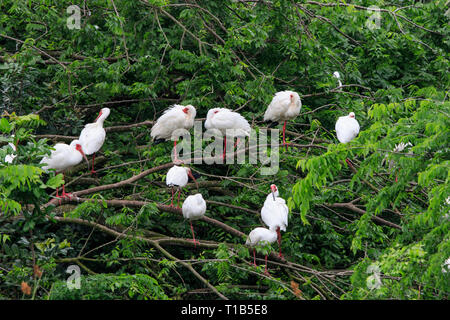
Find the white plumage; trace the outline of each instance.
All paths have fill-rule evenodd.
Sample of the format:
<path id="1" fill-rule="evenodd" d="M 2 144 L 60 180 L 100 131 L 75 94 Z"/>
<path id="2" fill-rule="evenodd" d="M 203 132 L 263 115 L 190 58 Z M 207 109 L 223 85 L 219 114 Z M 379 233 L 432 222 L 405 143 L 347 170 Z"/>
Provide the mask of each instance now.
<path id="1" fill-rule="evenodd" d="M 257 227 L 250 232 L 248 237 L 246 241 L 246 245 L 249 245 L 253 247 L 257 245 L 261 245 L 270 244 L 274 243 L 277 239 L 277 234 L 275 231 L 265 228 L 261 227 Z M 265 273 L 268 274 L 267 267 L 267 253 L 265 256 Z M 256 268 L 256 255 L 254 247 L 253 249 L 254 263 L 253 263 Z"/>
<path id="2" fill-rule="evenodd" d="M 337 121 L 335 127 L 336 132 L 338 140 L 342 143 L 347 143 L 354 139 L 359 133 L 360 129 L 359 123 L 355 118 L 355 113 L 350 112 L 348 116 L 341 116 Z"/>
<path id="3" fill-rule="evenodd" d="M 276 93 L 268 107 L 264 115 L 264 121 L 269 121 L 277 123 L 280 121 L 284 121 L 283 130 L 283 145 L 286 145 L 285 138 L 286 122 L 298 116 L 300 112 L 302 104 L 299 96 L 297 92 L 291 91 L 282 91 Z"/>
<path id="4" fill-rule="evenodd" d="M 195 240 L 195 236 L 191 220 L 195 220 L 201 218 L 205 214 L 206 210 L 206 203 L 201 194 L 199 193 L 194 195 L 188 196 L 183 203 L 182 208 L 182 213 L 184 218 L 189 220 L 193 238 L 194 245 L 196 246 L 197 241 Z"/>
<path id="5" fill-rule="evenodd" d="M 157 120 L 153 126 L 151 130 L 151 136 L 153 141 L 157 140 L 162 141 L 173 138 L 174 142 L 174 161 L 178 160 L 178 154 L 177 156 L 176 146 L 178 137 L 183 133 L 178 130 L 183 129 L 188 130 L 193 127 L 195 119 L 196 113 L 196 109 L 191 105 L 184 106 L 175 104 L 170 108 L 165 111 Z"/>
<path id="6" fill-rule="evenodd" d="M 257 227 L 250 232 L 245 244 L 251 246 L 255 246 L 259 244 L 271 244 L 277 241 L 277 233 L 273 230 L 261 227 Z"/>
<path id="7" fill-rule="evenodd" d="M 264 121 L 274 121 L 272 122 L 285 121 L 290 120 L 295 118 L 299 115 L 302 105 L 301 100 L 297 92 L 291 91 L 282 91 L 276 93 L 268 107 L 264 115 Z"/>
<path id="8" fill-rule="evenodd" d="M 191 170 L 187 167 L 178 166 L 174 165 L 171 169 L 170 168 L 166 176 L 166 184 L 171 187 L 173 186 L 184 187 L 188 182 L 188 175 L 190 171 Z"/>
<path id="9" fill-rule="evenodd" d="M 205 128 L 208 130 L 219 130 L 223 136 L 224 140 L 223 159 L 225 159 L 227 140 L 227 135 L 233 138 L 237 137 L 239 141 L 240 137 L 250 136 L 251 127 L 248 122 L 243 116 L 238 113 L 226 108 L 213 108 L 208 111 L 207 116 L 205 123 Z"/>
<path id="10" fill-rule="evenodd" d="M 338 80 L 339 86 L 340 87 L 342 86 L 342 82 L 340 80 L 341 76 L 340 78 L 340 73 L 337 71 L 336 70 L 333 74 L 334 77 Z"/>
<path id="11" fill-rule="evenodd" d="M 58 172 L 63 172 L 68 169 L 80 163 L 84 156 L 84 158 L 88 164 L 89 169 L 89 164 L 87 159 L 84 153 L 81 145 L 79 140 L 73 140 L 70 145 L 59 143 L 54 146 L 50 156 L 44 156 L 44 158 L 39 162 L 45 166 L 41 167 L 46 171 L 50 169 L 54 169 Z M 61 197 L 71 196 L 65 192 L 65 184 L 63 184 L 63 193 Z M 57 190 L 56 197 L 60 197 L 58 194 L 58 188 Z"/>
<path id="12" fill-rule="evenodd" d="M 199 193 L 197 194 L 188 196 L 183 203 L 182 208 L 183 218 L 191 220 L 195 220 L 200 218 L 205 214 L 206 210 L 206 203 L 202 196 L 203 195 Z"/>
<path id="13" fill-rule="evenodd" d="M 5 157 L 4 161 L 7 163 L 11 164 L 16 156 L 17 155 L 11 154 L 7 154 Z M 15 145 L 11 143 L 8 143 L 8 145 L 12 148 L 14 152 L 17 151 Z"/>
<path id="14" fill-rule="evenodd" d="M 105 140 L 106 134 L 104 127 L 103 129 L 103 124 L 105 120 L 110 114 L 110 108 L 102 108 L 95 122 L 93 123 L 86 124 L 84 129 L 81 131 L 80 135 L 79 140 L 86 155 L 90 155 L 95 153 L 99 151 L 103 144 Z"/>
<path id="15" fill-rule="evenodd" d="M 208 111 L 207 116 L 205 123 L 205 129 L 215 129 L 220 130 L 223 135 L 228 135 L 232 137 L 244 137 L 250 135 L 251 128 L 247 120 L 243 116 L 238 113 L 226 108 L 213 108 Z"/>
<path id="16" fill-rule="evenodd" d="M 42 168 L 47 171 L 50 169 L 54 169 L 58 172 L 64 171 L 80 163 L 85 155 L 79 140 L 73 140 L 70 145 L 59 143 L 54 146 L 50 156 L 46 156 L 39 162 L 42 164 L 46 164 Z"/>
<path id="17" fill-rule="evenodd" d="M 263 207 L 261 211 L 261 217 L 264 223 L 268 226 L 271 231 L 275 231 L 278 235 L 278 240 L 280 252 L 279 253 L 280 257 L 282 256 L 281 251 L 281 235 L 280 231 L 286 231 L 286 227 L 288 226 L 288 216 L 289 210 L 284 199 L 279 196 L 277 186 L 273 184 L 271 186 L 271 191 L 266 198 Z"/>
<path id="18" fill-rule="evenodd" d="M 84 152 L 88 155 L 94 154 L 93 157 L 91 174 L 96 173 L 94 168 L 95 154 L 97 152 L 101 149 L 106 137 L 106 132 L 103 126 L 105 119 L 109 116 L 110 112 L 110 108 L 102 108 L 99 114 L 94 123 L 90 123 L 86 125 L 84 129 L 81 131 L 79 139 L 82 146 Z"/>
<path id="19" fill-rule="evenodd" d="M 198 188 L 198 184 L 195 178 L 192 174 L 191 169 L 187 167 L 178 166 L 174 165 L 168 172 L 166 176 L 166 185 L 172 188 L 172 197 L 171 206 L 173 206 L 174 191 L 174 187 L 178 187 L 178 208 L 179 204 L 181 189 L 182 188 L 187 185 L 189 177 L 193 179 Z"/>
<path id="20" fill-rule="evenodd" d="M 196 109 L 191 105 L 184 106 L 175 104 L 170 108 L 165 111 L 157 120 L 153 126 L 151 130 L 151 135 L 152 139 L 164 139 L 164 140 L 172 138 L 172 134 L 178 129 L 184 129 L 188 130 L 193 127 L 195 119 L 196 113 Z"/>
<path id="21" fill-rule="evenodd" d="M 264 203 L 263 207 L 261 211 L 261 217 L 264 223 L 268 226 L 270 230 L 276 231 L 278 228 L 282 231 L 286 231 L 286 227 L 288 226 L 288 216 L 289 210 L 284 199 L 279 196 L 277 187 L 275 185 L 271 185 L 272 192 L 268 194 Z"/>

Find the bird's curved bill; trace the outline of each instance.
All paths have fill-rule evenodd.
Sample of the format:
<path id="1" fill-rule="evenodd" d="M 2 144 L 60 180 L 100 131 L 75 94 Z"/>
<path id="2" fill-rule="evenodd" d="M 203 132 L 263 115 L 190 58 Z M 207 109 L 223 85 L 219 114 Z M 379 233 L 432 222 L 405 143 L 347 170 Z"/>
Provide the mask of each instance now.
<path id="1" fill-rule="evenodd" d="M 275 201 L 276 200 L 275 193 L 272 189 L 273 200 Z"/>
<path id="2" fill-rule="evenodd" d="M 82 155 L 85 160 L 86 161 L 88 170 L 90 170 L 90 167 L 89 162 L 85 154 L 82 149 L 80 150 L 78 150 Z"/>
<path id="3" fill-rule="evenodd" d="M 199 190 L 199 186 L 197 181 L 192 173 L 191 169 L 190 171 L 189 169 L 188 175 L 192 178 L 196 185 L 197 189 L 198 190 Z"/>
<path id="4" fill-rule="evenodd" d="M 95 122 L 99 119 L 102 114 L 102 111 L 100 111 L 96 119 L 95 118 Z"/>

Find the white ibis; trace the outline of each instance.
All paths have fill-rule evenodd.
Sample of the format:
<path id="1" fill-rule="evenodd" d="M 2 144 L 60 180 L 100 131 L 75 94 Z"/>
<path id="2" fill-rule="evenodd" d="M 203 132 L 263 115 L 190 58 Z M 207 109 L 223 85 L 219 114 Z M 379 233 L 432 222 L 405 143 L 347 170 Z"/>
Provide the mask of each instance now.
<path id="1" fill-rule="evenodd" d="M 153 126 L 151 130 L 151 135 L 153 143 L 157 144 L 171 138 L 175 131 L 179 129 L 184 129 L 188 130 L 193 127 L 196 114 L 196 109 L 191 105 L 184 106 L 175 104 L 170 108 L 165 111 L 157 120 Z M 174 159 L 177 160 L 177 156 L 176 147 L 177 141 L 178 140 L 174 139 Z"/>
<path id="2" fill-rule="evenodd" d="M 179 207 L 181 188 L 187 185 L 190 176 L 193 179 L 198 189 L 198 184 L 195 178 L 192 173 L 191 169 L 187 167 L 174 165 L 168 172 L 166 176 L 166 182 L 167 186 L 171 187 L 172 191 L 172 197 L 171 206 L 173 206 L 174 192 L 174 187 L 178 187 L 178 203 L 177 207 Z"/>
<path id="3" fill-rule="evenodd" d="M 273 122 L 268 126 L 271 127 L 277 125 L 279 121 L 284 121 L 283 130 L 283 146 L 287 145 L 286 144 L 285 139 L 285 135 L 286 125 L 287 121 L 295 118 L 299 115 L 302 105 L 301 100 L 297 92 L 291 91 L 282 91 L 276 93 L 268 107 L 264 115 L 264 122 Z"/>
<path id="4" fill-rule="evenodd" d="M 347 143 L 354 139 L 359 133 L 360 129 L 359 123 L 355 118 L 355 112 L 350 112 L 348 116 L 343 116 L 339 117 L 335 125 L 335 128 L 338 140 L 342 143 Z"/>
<path id="5" fill-rule="evenodd" d="M 193 238 L 194 246 L 198 241 L 195 240 L 195 236 L 192 224 L 192 220 L 196 220 L 201 218 L 205 214 L 206 210 L 206 203 L 201 194 L 197 193 L 198 194 L 188 196 L 185 200 L 182 205 L 182 213 L 184 218 L 189 220 Z"/>
<path id="6" fill-rule="evenodd" d="M 10 153 L 5 156 L 4 161 L 6 163 L 11 164 L 16 156 L 14 153 Z M 18 151 L 17 150 L 16 145 L 10 142 L 8 145 L 13 151 L 14 152 Z M 14 138 L 15 136 L 16 135 L 11 135 L 11 138 Z M 17 144 L 19 141 L 16 142 L 16 143 Z"/>
<path id="7" fill-rule="evenodd" d="M 349 142 L 355 138 L 359 134 L 360 128 L 358 121 L 355 118 L 355 112 L 350 112 L 348 116 L 343 116 L 339 117 L 335 125 L 336 134 L 338 139 L 340 143 L 344 143 L 345 144 Z M 347 157 L 346 161 L 350 168 L 352 165 Z"/>
<path id="8" fill-rule="evenodd" d="M 43 169 L 47 171 L 50 169 L 55 169 L 56 172 L 62 172 L 64 176 L 64 171 L 80 163 L 84 157 L 86 161 L 89 170 L 89 163 L 83 150 L 81 144 L 79 140 L 73 140 L 69 145 L 61 143 L 56 144 L 51 152 L 50 157 L 46 156 L 39 163 L 44 164 Z M 66 197 L 66 196 L 70 197 L 70 194 L 65 192 L 65 184 L 64 182 L 62 196 L 58 196 L 58 188 L 57 191 L 56 197 L 61 198 Z"/>
<path id="9" fill-rule="evenodd" d="M 261 217 L 264 223 L 268 226 L 271 231 L 276 231 L 278 239 L 279 251 L 279 256 L 282 257 L 281 248 L 281 231 L 286 231 L 286 227 L 288 226 L 288 216 L 289 210 L 284 199 L 279 196 L 278 190 L 275 184 L 270 185 L 271 191 L 266 198 L 263 207 L 261 211 Z"/>
<path id="10" fill-rule="evenodd" d="M 207 116 L 205 123 L 205 129 L 216 129 L 220 131 L 224 137 L 224 142 L 223 159 L 225 159 L 226 149 L 226 145 L 227 141 L 226 139 L 227 135 L 234 138 L 237 137 L 238 139 L 235 145 L 237 145 L 240 137 L 250 136 L 251 127 L 247 120 L 243 116 L 238 113 L 226 108 L 213 108 L 208 111 Z"/>
<path id="11" fill-rule="evenodd" d="M 110 114 L 110 108 L 102 108 L 94 123 L 87 124 L 80 134 L 79 140 L 86 155 L 90 155 L 93 154 L 93 160 L 92 164 L 91 175 L 96 173 L 94 169 L 95 153 L 99 151 L 103 144 L 105 140 L 106 134 L 103 124 L 105 120 Z"/>
<path id="12" fill-rule="evenodd" d="M 273 230 L 261 227 L 257 227 L 250 232 L 245 244 L 254 247 L 257 245 L 271 244 L 275 242 L 277 239 L 277 233 Z M 257 266 L 256 263 L 256 259 L 255 248 L 253 248 L 254 264 L 255 268 Z M 267 275 L 267 253 L 265 256 L 265 272 Z"/>
<path id="13" fill-rule="evenodd" d="M 7 163 L 11 164 L 16 156 L 15 154 L 7 154 L 5 157 L 4 161 Z M 12 143 L 8 143 L 8 145 L 12 148 L 15 153 L 17 150 L 14 144 Z"/>
<path id="14" fill-rule="evenodd" d="M 333 74 L 333 75 L 338 81 L 339 86 L 337 87 L 341 87 L 342 85 L 342 83 L 340 79 L 341 79 L 340 73 L 337 71 L 336 70 Z"/>

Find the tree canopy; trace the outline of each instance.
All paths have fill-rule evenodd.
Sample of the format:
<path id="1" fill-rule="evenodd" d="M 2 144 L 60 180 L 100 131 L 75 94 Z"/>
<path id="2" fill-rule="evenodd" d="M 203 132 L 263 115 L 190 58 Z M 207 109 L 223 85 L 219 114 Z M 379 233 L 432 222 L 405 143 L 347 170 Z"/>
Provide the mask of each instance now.
<path id="1" fill-rule="evenodd" d="M 447 299 L 450 291 L 449 76 L 449 9 L 447 0 L 423 1 L 397 0 L 392 1 L 188 0 L 93 0 L 89 1 L 45 0 L 0 0 L 0 233 L 0 299 L 438 299 Z M 191 242 L 191 231 L 179 208 L 170 205 L 171 190 L 165 184 L 166 173 L 172 166 L 172 143 L 151 144 L 150 129 L 158 117 L 173 104 L 194 105 L 197 111 L 196 119 L 204 121 L 209 109 L 217 107 L 233 109 L 246 118 L 255 131 L 277 132 L 281 127 L 268 128 L 262 117 L 276 91 L 298 91 L 302 102 L 301 115 L 287 123 L 286 137 L 290 147 L 280 148 L 275 175 L 261 174 L 262 163 L 220 164 L 189 164 L 192 171 L 199 175 L 198 184 L 188 183 L 181 198 L 200 192 L 207 203 L 206 216 L 193 223 L 199 244 Z M 95 159 L 96 175 L 91 175 L 83 161 L 64 175 L 43 170 L 41 161 L 57 142 L 71 143 L 105 106 L 112 112 L 105 122 L 106 139 Z M 261 208 L 274 183 L 289 206 L 289 224 L 282 236 L 283 259 L 279 257 L 277 243 L 256 247 L 258 266 L 254 268 L 252 250 L 244 244 L 251 229 L 262 227 Z M 362 130 L 349 144 L 339 143 L 334 129 L 337 118 L 354 112 Z M 64 183 L 72 198 L 55 199 L 55 190 Z M 80 273 L 78 289 L 67 282 Z M 268 254 L 269 275 L 264 273 L 264 254 Z M 16 155 L 11 163 L 4 160 L 7 154 Z M 276 153 L 269 145 L 265 155 Z M 341 84 L 332 74 L 339 71 Z M 203 149 L 211 142 L 203 141 Z"/>

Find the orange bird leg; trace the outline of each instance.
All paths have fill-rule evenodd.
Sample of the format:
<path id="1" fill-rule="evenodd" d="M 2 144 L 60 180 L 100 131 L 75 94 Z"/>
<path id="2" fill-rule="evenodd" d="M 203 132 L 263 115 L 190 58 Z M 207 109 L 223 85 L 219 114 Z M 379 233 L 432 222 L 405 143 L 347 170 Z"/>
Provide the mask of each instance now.
<path id="1" fill-rule="evenodd" d="M 395 182 L 398 182 L 398 173 L 402 170 L 400 169 L 399 168 L 397 175 L 396 173 Z"/>
<path id="2" fill-rule="evenodd" d="M 278 227 L 277 230 L 277 234 L 279 249 L 279 257 L 283 257 L 282 253 L 281 252 L 281 238 L 280 227 Z"/>
<path id="3" fill-rule="evenodd" d="M 71 198 L 71 193 L 66 193 L 65 190 L 65 176 L 63 172 L 64 183 L 63 184 L 63 192 L 61 196 L 61 197 L 65 198 L 66 197 Z"/>
<path id="4" fill-rule="evenodd" d="M 91 171 L 91 175 L 96 174 L 96 171 L 94 169 L 95 156 L 95 152 L 93 155 L 92 167 Z"/>
<path id="5" fill-rule="evenodd" d="M 356 172 L 356 170 L 351 162 L 347 157 L 346 160 L 345 160 L 350 169 L 354 172 Z"/>
<path id="6" fill-rule="evenodd" d="M 173 207 L 174 192 L 173 186 L 171 188 L 172 190 L 172 192 L 171 205 L 169 206 Z"/>
<path id="7" fill-rule="evenodd" d="M 195 237 L 195 236 L 192 224 L 191 220 L 190 223 L 190 225 L 193 237 L 194 246 L 196 247 L 197 240 L 196 242 Z"/>

